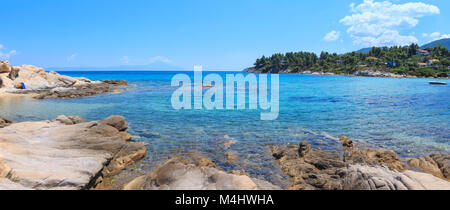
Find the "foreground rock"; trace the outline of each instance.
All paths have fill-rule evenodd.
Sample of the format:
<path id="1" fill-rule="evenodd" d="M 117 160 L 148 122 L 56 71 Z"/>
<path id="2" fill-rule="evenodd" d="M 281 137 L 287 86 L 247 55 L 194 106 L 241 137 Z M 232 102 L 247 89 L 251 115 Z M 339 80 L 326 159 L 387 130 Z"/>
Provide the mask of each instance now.
<path id="1" fill-rule="evenodd" d="M 411 167 L 419 169 L 425 172 L 433 175 L 447 180 L 450 181 L 450 154 L 433 154 L 429 156 L 410 159 L 409 158 L 408 163 Z"/>
<path id="2" fill-rule="evenodd" d="M 139 177 L 127 184 L 124 188 L 124 190 L 280 190 L 282 189 L 267 182 L 262 180 L 251 178 L 243 172 L 237 172 L 227 173 L 216 167 L 213 163 L 206 159 L 201 159 L 197 161 L 190 161 L 173 158 L 160 165 L 151 173 L 147 175 Z"/>
<path id="3" fill-rule="evenodd" d="M 14 123 L 0 130 L 0 189 L 37 189 L 41 190 L 54 189 L 75 190 L 92 188 L 101 181 L 103 177 L 115 175 L 129 165 L 145 156 L 146 149 L 143 143 L 130 142 L 124 141 L 122 133 L 116 128 L 99 121 L 88 122 L 80 117 L 71 117 L 59 116 L 57 120 L 51 121 Z"/>
<path id="4" fill-rule="evenodd" d="M 97 81 L 92 81 L 86 78 L 77 78 L 61 75 L 55 72 L 45 72 L 44 69 L 29 65 L 15 66 L 10 66 L 9 61 L 0 61 L 0 93 L 3 92 L 18 94 L 34 94 L 34 97 L 39 99 L 48 98 L 72 98 L 95 95 L 110 92 L 116 92 L 127 89 L 120 89 L 118 87 L 127 85 L 126 81 L 113 80 Z"/>
<path id="5" fill-rule="evenodd" d="M 289 188 L 293 190 L 426 190 L 450 190 L 450 183 L 433 175 L 409 170 L 402 162 L 395 152 L 382 149 L 374 150 L 367 150 L 363 151 L 358 149 L 347 147 L 349 141 L 343 141 L 346 146 L 346 150 L 342 156 L 338 153 L 323 151 L 320 149 L 313 149 L 311 145 L 304 141 L 298 146 L 275 146 L 271 147 L 273 155 L 281 167 L 284 173 L 290 177 L 293 182 Z"/>

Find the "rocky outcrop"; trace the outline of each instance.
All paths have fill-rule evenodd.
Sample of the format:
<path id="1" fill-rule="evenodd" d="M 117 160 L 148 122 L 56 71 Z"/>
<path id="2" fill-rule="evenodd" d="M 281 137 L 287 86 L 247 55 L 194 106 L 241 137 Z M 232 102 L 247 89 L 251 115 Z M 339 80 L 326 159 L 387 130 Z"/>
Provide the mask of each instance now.
<path id="1" fill-rule="evenodd" d="M 447 180 L 450 181 L 450 154 L 432 154 L 432 155 L 424 157 L 413 158 L 408 160 L 408 163 L 411 167 L 422 170 L 422 171 L 433 175 Z"/>
<path id="2" fill-rule="evenodd" d="M 270 146 L 273 156 L 280 165 L 282 170 L 287 176 L 291 178 L 292 182 L 288 189 L 297 190 L 410 190 L 431 189 L 438 190 L 443 189 L 450 190 L 450 182 L 425 173 L 416 172 L 409 170 L 395 152 L 383 149 L 369 150 L 361 150 L 354 148 L 348 147 L 349 139 L 342 138 L 345 146 L 343 155 L 333 152 L 323 151 L 320 149 L 315 149 L 305 141 L 301 142 L 299 146 Z"/>
<path id="3" fill-rule="evenodd" d="M 152 173 L 137 178 L 125 185 L 123 189 L 128 190 L 278 190 L 282 189 L 267 182 L 262 180 L 250 178 L 249 176 L 241 172 L 228 173 L 223 171 L 218 168 L 210 161 L 206 159 L 201 159 L 197 161 L 188 160 L 184 160 L 177 158 L 173 158 L 158 166 L 156 168 Z"/>
<path id="4" fill-rule="evenodd" d="M 83 118 L 59 116 L 56 120 L 50 121 L 14 123 L 7 127 L 0 129 L 0 189 L 37 189 L 41 190 L 54 189 L 69 189 L 73 190 L 86 189 L 93 187 L 101 181 L 103 177 L 115 175 L 129 165 L 145 156 L 147 147 L 142 143 L 125 141 L 122 136 L 123 132 L 100 121 L 87 122 Z"/>
<path id="5" fill-rule="evenodd" d="M 103 123 L 113 127 L 120 131 L 124 131 L 128 128 L 128 124 L 124 118 L 125 117 L 114 115 L 116 116 L 111 116 L 101 121 Z"/>
<path id="6" fill-rule="evenodd" d="M 11 69 L 9 61 L 0 61 L 0 73 L 8 73 L 12 70 Z"/>
<path id="7" fill-rule="evenodd" d="M 45 70 L 41 68 L 29 65 L 15 66 L 9 66 L 9 62 L 5 61 L 1 61 L 0 66 L 0 91 L 18 94 L 35 94 L 35 98 L 39 99 L 48 98 L 72 98 L 95 95 L 110 92 L 117 92 L 123 89 L 117 87 L 128 85 L 126 81 L 116 80 L 92 81 L 86 78 L 75 78 L 59 74 L 55 72 L 45 72 Z"/>

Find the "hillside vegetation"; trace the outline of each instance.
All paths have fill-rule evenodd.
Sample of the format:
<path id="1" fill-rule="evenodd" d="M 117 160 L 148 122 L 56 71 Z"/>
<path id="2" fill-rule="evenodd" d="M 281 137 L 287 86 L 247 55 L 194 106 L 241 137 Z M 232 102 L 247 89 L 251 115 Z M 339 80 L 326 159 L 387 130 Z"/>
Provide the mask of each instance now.
<path id="1" fill-rule="evenodd" d="M 253 67 L 248 70 L 252 72 L 271 73 L 300 73 L 305 71 L 320 72 L 328 72 L 338 74 L 351 74 L 360 71 L 376 71 L 387 72 L 401 75 L 405 75 L 421 77 L 447 77 L 450 72 L 450 53 L 448 49 L 440 45 L 433 47 L 427 47 L 422 51 L 416 43 L 409 46 L 399 47 L 398 46 L 390 47 L 373 47 L 368 53 L 358 52 L 353 52 L 340 55 L 333 53 L 323 52 L 319 55 L 309 52 L 289 52 L 284 54 L 278 53 L 268 57 L 263 56 L 256 60 Z"/>

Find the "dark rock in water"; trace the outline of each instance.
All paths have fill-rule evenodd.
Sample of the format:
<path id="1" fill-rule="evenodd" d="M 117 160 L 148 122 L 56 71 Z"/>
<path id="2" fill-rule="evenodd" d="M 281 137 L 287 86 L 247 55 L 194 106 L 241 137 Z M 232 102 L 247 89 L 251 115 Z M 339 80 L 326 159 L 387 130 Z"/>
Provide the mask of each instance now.
<path id="1" fill-rule="evenodd" d="M 158 166 L 156 168 L 153 172 L 147 175 L 139 177 L 128 184 L 123 188 L 126 190 L 279 190 L 282 189 L 265 181 L 251 178 L 249 176 L 242 173 L 227 173 L 216 167 L 212 162 L 203 160 L 202 162 L 198 162 L 190 160 L 184 160 L 177 158 L 173 158 Z"/>
<path id="2" fill-rule="evenodd" d="M 116 86 L 123 86 L 127 85 L 127 81 L 123 80 L 104 80 L 101 82 L 108 84 Z"/>
<path id="3" fill-rule="evenodd" d="M 298 147 L 276 146 L 270 147 L 275 158 L 280 165 L 282 170 L 287 176 L 291 178 L 292 183 L 288 189 L 297 190 L 397 190 L 442 189 L 450 189 L 450 182 L 440 179 L 429 174 L 409 171 L 395 152 L 381 149 L 363 151 L 347 147 L 342 157 L 338 153 L 323 151 L 320 149 L 314 149 L 306 141 L 302 141 Z M 445 157 L 439 156 L 441 164 L 444 165 L 448 164 Z"/>
<path id="4" fill-rule="evenodd" d="M 342 136 L 340 139 L 340 140 L 342 143 L 344 147 L 346 147 L 353 148 L 354 146 L 353 141 L 345 136 Z"/>
<path id="5" fill-rule="evenodd" d="M 3 128 L 12 124 L 12 121 L 6 118 L 2 117 L 0 117 L 0 128 Z"/>
<path id="6" fill-rule="evenodd" d="M 80 97 L 96 95 L 104 93 L 113 92 L 117 92 L 117 89 L 113 89 L 112 87 L 116 87 L 128 84 L 126 81 L 117 81 L 113 82 L 107 81 L 111 83 L 104 82 L 98 83 L 90 83 L 83 85 L 73 86 L 69 85 L 68 87 L 60 87 L 51 89 L 47 89 L 31 91 L 23 92 L 26 93 L 40 93 L 33 98 L 39 99 L 50 98 L 78 98 Z"/>

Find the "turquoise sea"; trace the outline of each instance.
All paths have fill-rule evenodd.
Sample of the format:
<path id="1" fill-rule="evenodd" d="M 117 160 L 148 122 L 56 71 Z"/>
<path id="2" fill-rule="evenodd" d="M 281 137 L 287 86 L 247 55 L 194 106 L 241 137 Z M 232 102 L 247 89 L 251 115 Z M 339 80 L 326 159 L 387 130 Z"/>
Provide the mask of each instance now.
<path id="1" fill-rule="evenodd" d="M 174 110 L 171 105 L 171 95 L 177 87 L 171 87 L 171 79 L 178 72 L 135 71 L 133 72 L 103 71 L 101 72 L 59 72 L 74 77 L 85 77 L 95 80 L 113 79 L 128 80 L 130 87 L 137 89 L 117 94 L 111 93 L 76 99 L 47 99 L 43 100 L 21 99 L 8 100 L 0 99 L 0 116 L 5 116 L 15 121 L 38 120 L 50 120 L 59 115 L 78 115 L 90 120 L 102 119 L 111 115 L 123 115 L 130 124 L 129 132 L 133 135 L 135 140 L 147 142 L 148 154 L 138 167 L 141 171 L 150 171 L 154 165 L 176 154 L 181 155 L 193 153 L 204 155 L 217 162 L 219 166 L 227 170 L 243 169 L 254 176 L 276 182 L 279 178 L 274 175 L 275 169 L 267 145 L 282 144 L 297 144 L 302 140 L 309 140 L 314 146 L 335 151 L 340 150 L 336 137 L 344 135 L 356 140 L 360 146 L 381 147 L 394 150 L 404 158 L 439 152 L 450 152 L 450 86 L 433 86 L 428 84 L 429 80 L 448 81 L 436 79 L 409 79 L 298 75 L 280 74 L 280 114 L 276 121 L 260 121 L 260 110 Z M 236 163 L 226 163 L 226 152 L 232 152 L 240 157 Z M 233 139 L 235 143 L 228 147 L 222 144 Z M 224 76 L 229 72 L 213 72 Z"/>

